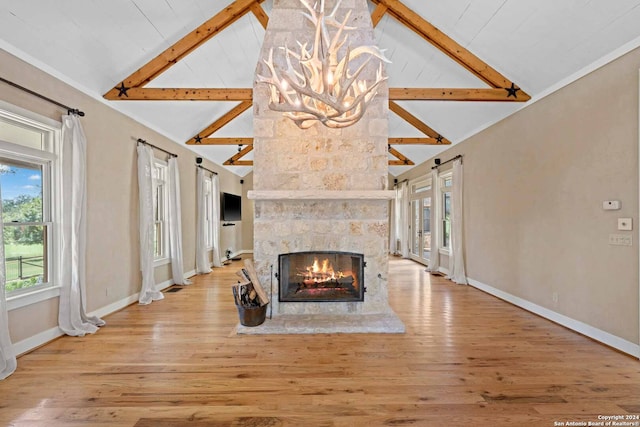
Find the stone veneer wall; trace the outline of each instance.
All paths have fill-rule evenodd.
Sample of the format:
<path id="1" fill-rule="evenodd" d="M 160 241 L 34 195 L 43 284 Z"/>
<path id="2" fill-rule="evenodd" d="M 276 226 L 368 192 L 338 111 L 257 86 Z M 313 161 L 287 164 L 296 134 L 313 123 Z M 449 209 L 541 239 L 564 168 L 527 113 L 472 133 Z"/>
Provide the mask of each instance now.
<path id="1" fill-rule="evenodd" d="M 269 95 L 268 86 L 262 84 L 254 86 L 254 193 L 267 194 L 271 191 L 284 192 L 295 199 L 271 199 L 255 196 L 254 241 L 254 260 L 262 283 L 271 284 L 271 270 L 278 272 L 278 254 L 305 251 L 343 251 L 365 254 L 365 285 L 367 289 L 364 302 L 278 303 L 277 284 L 274 278 L 272 302 L 273 314 L 328 314 L 380 313 L 389 311 L 386 282 L 388 267 L 388 199 L 360 200 L 354 194 L 366 195 L 368 191 L 387 189 L 388 173 L 388 87 L 383 85 L 363 118 L 353 126 L 342 129 L 330 129 L 319 123 L 310 129 L 301 130 L 289 119 L 268 109 Z M 274 56 L 282 58 L 278 46 L 298 47 L 295 40 L 312 40 L 313 28 L 302 16 L 303 7 L 298 0 L 275 0 L 260 57 L 266 58 L 270 47 L 274 48 Z M 350 32 L 350 45 L 373 44 L 373 32 L 366 0 L 344 0 L 336 15 L 338 20 L 343 19 L 348 9 L 352 10 L 350 25 L 357 26 L 359 30 Z M 314 200 L 295 200 L 297 192 L 317 192 L 318 198 Z M 349 196 L 325 196 L 331 190 L 349 191 Z M 331 10 L 336 3 L 332 0 L 326 0 L 326 9 Z M 265 74 L 264 64 L 259 63 L 257 69 L 258 74 Z"/>

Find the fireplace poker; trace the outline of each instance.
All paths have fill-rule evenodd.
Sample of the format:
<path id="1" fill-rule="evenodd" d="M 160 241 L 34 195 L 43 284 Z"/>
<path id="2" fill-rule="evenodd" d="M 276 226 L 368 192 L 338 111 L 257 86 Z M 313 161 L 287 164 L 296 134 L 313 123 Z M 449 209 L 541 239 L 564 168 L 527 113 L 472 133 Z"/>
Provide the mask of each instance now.
<path id="1" fill-rule="evenodd" d="M 270 267 L 270 293 L 271 303 L 269 309 L 270 313 L 269 315 L 269 319 L 272 319 L 273 298 L 273 264 L 271 264 Z"/>

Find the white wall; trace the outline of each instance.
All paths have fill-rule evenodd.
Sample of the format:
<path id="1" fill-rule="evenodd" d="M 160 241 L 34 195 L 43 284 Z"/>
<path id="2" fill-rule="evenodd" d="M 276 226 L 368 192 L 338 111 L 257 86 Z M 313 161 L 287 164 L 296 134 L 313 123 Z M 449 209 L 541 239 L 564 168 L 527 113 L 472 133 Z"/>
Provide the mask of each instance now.
<path id="1" fill-rule="evenodd" d="M 102 103 L 83 94 L 62 82 L 16 58 L 0 49 L 0 61 L 4 78 L 85 112 L 86 116 L 81 119 L 88 141 L 87 154 L 88 220 L 87 269 L 87 311 L 108 311 L 126 302 L 139 291 L 141 284 L 138 248 L 138 204 L 135 139 L 140 138 L 178 155 L 181 178 L 183 250 L 185 272 L 195 271 L 196 209 L 196 180 L 195 159 L 197 155 L 183 145 L 170 140 L 125 116 Z M 58 299 L 54 299 L 10 311 L 9 316 L 10 331 L 13 343 L 26 342 L 37 337 L 50 336 L 57 327 Z M 58 120 L 67 111 L 0 82 L 0 99 L 44 116 Z M 241 178 L 206 160 L 202 165 L 219 173 L 221 190 L 242 195 Z M 223 236 L 221 247 L 233 244 L 235 248 L 242 240 L 242 222 L 238 222 L 233 236 Z M 158 283 L 170 280 L 170 265 L 157 268 L 156 279 Z"/>
<path id="2" fill-rule="evenodd" d="M 464 154 L 464 203 L 467 273 L 470 278 L 551 316 L 576 326 L 584 332 L 593 327 L 595 336 L 602 336 L 636 352 L 639 344 L 638 209 L 638 70 L 640 66 L 640 48 L 628 54 L 511 116 L 439 155 L 443 161 L 459 154 Z M 608 243 L 609 234 L 632 234 L 635 244 L 631 247 L 613 246 Z M 417 177 L 428 172 L 434 162 L 428 161 L 397 179 Z M 633 232 L 617 231 L 617 218 L 631 217 L 636 228 Z M 621 200 L 622 210 L 604 211 L 601 203 L 606 200 Z"/>

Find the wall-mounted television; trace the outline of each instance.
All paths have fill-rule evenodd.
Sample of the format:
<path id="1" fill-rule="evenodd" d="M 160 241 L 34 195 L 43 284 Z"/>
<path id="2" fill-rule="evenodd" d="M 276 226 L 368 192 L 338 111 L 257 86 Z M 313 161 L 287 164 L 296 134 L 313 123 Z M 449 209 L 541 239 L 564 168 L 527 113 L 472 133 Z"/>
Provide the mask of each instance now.
<path id="1" fill-rule="evenodd" d="M 241 206 L 241 196 L 223 192 L 221 195 L 221 221 L 241 221 L 242 217 Z"/>

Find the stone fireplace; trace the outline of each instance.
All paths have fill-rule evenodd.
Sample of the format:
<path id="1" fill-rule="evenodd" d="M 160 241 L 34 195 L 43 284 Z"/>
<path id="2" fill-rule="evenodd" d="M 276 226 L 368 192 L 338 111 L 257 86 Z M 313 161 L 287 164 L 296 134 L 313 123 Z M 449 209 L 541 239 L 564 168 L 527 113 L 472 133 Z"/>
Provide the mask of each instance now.
<path id="1" fill-rule="evenodd" d="M 254 262 L 261 282 L 266 289 L 272 288 L 270 298 L 273 317 L 260 326 L 251 328 L 239 326 L 238 333 L 404 332 L 404 325 L 390 308 L 387 295 L 389 204 L 395 193 L 388 190 L 388 87 L 384 84 L 360 121 L 349 127 L 338 129 L 328 128 L 319 123 L 309 129 L 301 130 L 291 120 L 268 108 L 269 90 L 267 85 L 254 85 L 254 187 L 247 196 L 254 201 Z M 279 296 L 278 291 L 283 273 L 275 274 L 281 267 L 282 255 L 307 254 L 311 252 L 324 253 L 360 254 L 362 267 L 358 266 L 351 254 L 342 259 L 333 267 L 348 270 L 349 276 L 355 268 L 360 276 L 348 285 L 349 279 L 337 280 L 332 283 L 342 294 L 350 286 L 359 290 L 350 289 L 351 296 L 347 298 L 324 298 L 338 291 L 312 286 L 313 278 L 308 279 L 309 288 L 304 287 L 304 278 Z M 302 17 L 299 0 L 275 0 L 260 55 L 263 59 L 271 47 L 296 44 L 296 40 L 307 40 L 312 30 Z M 373 44 L 373 32 L 366 0 L 343 0 L 336 14 L 339 20 L 351 8 L 351 25 L 358 27 L 350 36 L 352 45 Z M 322 299 L 295 300 L 296 289 L 298 294 L 324 294 Z M 326 8 L 332 11 L 336 0 L 326 0 Z M 287 280 L 291 278 L 291 258 L 289 258 Z M 258 63 L 257 74 L 262 73 L 264 64 Z M 313 255 L 300 263 L 314 262 Z M 293 268 L 300 269 L 305 271 L 307 265 L 299 266 Z"/>

